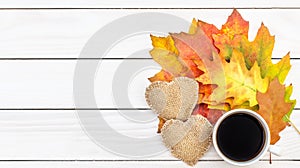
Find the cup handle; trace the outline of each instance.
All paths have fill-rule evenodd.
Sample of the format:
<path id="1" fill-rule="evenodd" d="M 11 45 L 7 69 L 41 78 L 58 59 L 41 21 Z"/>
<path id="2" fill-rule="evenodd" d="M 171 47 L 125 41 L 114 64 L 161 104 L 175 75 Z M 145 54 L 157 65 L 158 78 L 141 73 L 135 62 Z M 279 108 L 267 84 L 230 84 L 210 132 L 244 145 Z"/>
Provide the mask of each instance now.
<path id="1" fill-rule="evenodd" d="M 270 145 L 268 151 L 273 154 L 279 156 L 281 156 L 281 148 L 278 146 L 274 145 Z"/>

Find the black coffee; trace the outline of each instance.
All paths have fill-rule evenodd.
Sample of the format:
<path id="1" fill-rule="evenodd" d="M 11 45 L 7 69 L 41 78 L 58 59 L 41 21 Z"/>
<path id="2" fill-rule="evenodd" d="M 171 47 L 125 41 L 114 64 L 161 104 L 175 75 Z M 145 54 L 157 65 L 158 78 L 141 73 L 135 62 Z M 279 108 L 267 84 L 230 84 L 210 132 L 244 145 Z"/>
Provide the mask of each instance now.
<path id="1" fill-rule="evenodd" d="M 262 126 L 258 120 L 252 116 L 247 114 L 237 113 L 238 114 L 233 114 L 222 121 L 217 131 L 217 140 L 218 146 L 221 152 L 228 158 L 232 160 L 239 161 L 247 161 L 252 159 L 258 155 L 262 149 L 264 145 L 265 135 L 264 130 Z"/>

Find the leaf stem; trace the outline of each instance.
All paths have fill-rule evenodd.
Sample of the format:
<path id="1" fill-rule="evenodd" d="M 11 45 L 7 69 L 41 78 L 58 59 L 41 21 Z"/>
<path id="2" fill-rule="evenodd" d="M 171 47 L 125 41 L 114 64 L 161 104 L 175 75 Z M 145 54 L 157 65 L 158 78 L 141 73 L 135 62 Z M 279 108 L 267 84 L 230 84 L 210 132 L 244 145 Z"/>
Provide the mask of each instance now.
<path id="1" fill-rule="evenodd" d="M 300 134 L 300 131 L 296 126 L 290 119 L 286 114 L 285 117 L 294 129 Z"/>
<path id="2" fill-rule="evenodd" d="M 290 123 L 295 130 L 300 134 L 300 131 L 292 121 L 290 119 Z"/>

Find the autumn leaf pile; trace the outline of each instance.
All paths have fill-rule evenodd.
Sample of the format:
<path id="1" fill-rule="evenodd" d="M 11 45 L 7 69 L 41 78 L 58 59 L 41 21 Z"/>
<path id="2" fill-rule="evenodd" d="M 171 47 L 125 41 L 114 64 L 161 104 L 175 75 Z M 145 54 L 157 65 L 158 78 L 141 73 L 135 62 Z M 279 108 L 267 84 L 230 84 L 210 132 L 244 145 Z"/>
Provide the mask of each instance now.
<path id="1" fill-rule="evenodd" d="M 173 78 L 183 76 L 195 79 L 199 85 L 199 99 L 192 115 L 201 115 L 207 118 L 211 123 L 215 123 L 220 116 L 225 112 L 233 109 L 244 108 L 253 110 L 260 114 L 266 121 L 270 127 L 271 135 L 271 144 L 275 144 L 280 138 L 279 134 L 288 124 L 289 118 L 297 100 L 289 100 L 293 89 L 292 85 L 285 86 L 285 79 L 291 67 L 290 62 L 290 57 L 288 52 L 276 65 L 272 61 L 272 52 L 275 40 L 265 25 L 261 24 L 254 41 L 249 41 L 248 37 L 249 23 L 243 19 L 237 10 L 233 10 L 226 23 L 219 29 L 213 25 L 200 21 L 194 19 L 188 33 L 171 33 L 166 37 L 158 37 L 151 35 L 153 48 L 150 52 L 151 56 L 157 63 L 161 65 L 162 70 L 149 79 L 151 82 L 160 81 L 172 81 Z M 164 119 L 160 117 L 160 127 L 163 125 Z"/>

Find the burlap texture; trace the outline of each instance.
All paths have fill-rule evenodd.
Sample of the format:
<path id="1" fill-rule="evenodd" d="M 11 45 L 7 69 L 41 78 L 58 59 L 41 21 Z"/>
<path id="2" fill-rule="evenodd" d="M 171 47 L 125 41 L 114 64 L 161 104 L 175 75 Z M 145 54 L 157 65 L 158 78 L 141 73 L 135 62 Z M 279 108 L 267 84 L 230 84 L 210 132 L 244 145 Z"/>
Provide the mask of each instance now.
<path id="1" fill-rule="evenodd" d="M 147 87 L 145 96 L 148 104 L 152 110 L 159 114 L 159 116 L 167 120 L 170 119 L 178 119 L 184 121 L 191 115 L 193 109 L 197 102 L 198 98 L 198 84 L 195 80 L 185 77 L 178 77 L 173 81 L 169 83 L 165 82 L 160 82 L 162 81 L 152 83 L 149 87 Z"/>
<path id="2" fill-rule="evenodd" d="M 164 125 L 161 133 L 164 144 L 169 148 L 173 156 L 180 159 L 189 165 L 195 165 L 198 161 L 207 151 L 211 145 L 212 141 L 211 135 L 213 127 L 212 126 L 207 119 L 200 115 L 191 116 L 185 123 L 181 121 L 172 119 L 167 121 Z"/>
<path id="3" fill-rule="evenodd" d="M 181 107 L 179 112 L 177 116 L 177 119 L 180 120 L 185 121 L 191 114 L 198 100 L 198 93 L 199 87 L 198 83 L 194 80 L 189 78 L 176 78 L 175 81 L 179 86 L 180 91 L 181 95 Z"/>

